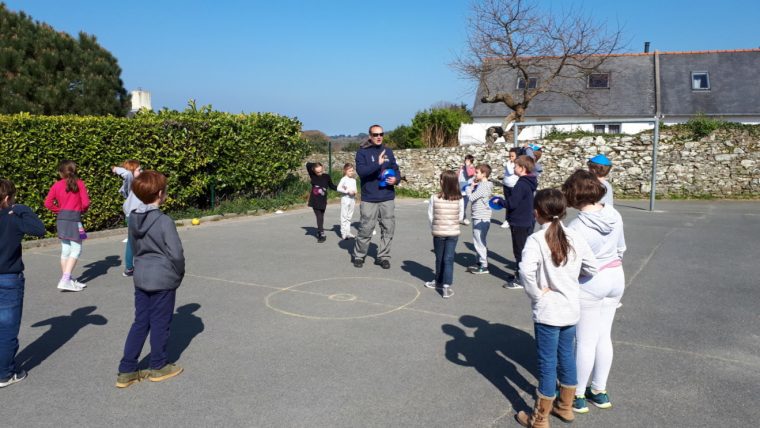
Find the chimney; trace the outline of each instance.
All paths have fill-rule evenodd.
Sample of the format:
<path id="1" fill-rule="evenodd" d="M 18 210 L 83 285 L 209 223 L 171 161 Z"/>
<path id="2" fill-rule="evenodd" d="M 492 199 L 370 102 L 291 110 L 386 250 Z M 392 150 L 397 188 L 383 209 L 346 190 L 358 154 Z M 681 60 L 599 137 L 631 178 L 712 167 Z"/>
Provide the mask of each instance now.
<path id="1" fill-rule="evenodd" d="M 649 53 L 650 47 L 650 42 L 648 41 L 647 40 L 644 44 L 644 53 Z"/>

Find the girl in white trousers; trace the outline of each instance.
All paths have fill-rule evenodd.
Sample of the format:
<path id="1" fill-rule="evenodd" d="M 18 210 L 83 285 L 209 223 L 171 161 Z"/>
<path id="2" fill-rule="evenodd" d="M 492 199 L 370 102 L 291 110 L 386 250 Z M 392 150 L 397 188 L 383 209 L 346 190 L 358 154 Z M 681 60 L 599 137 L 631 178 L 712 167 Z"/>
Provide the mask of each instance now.
<path id="1" fill-rule="evenodd" d="M 356 237 L 351 232 L 351 222 L 355 207 L 355 197 L 357 190 L 354 167 L 351 163 L 346 163 L 343 168 L 343 176 L 337 187 L 339 192 L 343 194 L 341 201 L 340 221 L 341 227 L 341 235 L 342 239 L 348 239 Z"/>

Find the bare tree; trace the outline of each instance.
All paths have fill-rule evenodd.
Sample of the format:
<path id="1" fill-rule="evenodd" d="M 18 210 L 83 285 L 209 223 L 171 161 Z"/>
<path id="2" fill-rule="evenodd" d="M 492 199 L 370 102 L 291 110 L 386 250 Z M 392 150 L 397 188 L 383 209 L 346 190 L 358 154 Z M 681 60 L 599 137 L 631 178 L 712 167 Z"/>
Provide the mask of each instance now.
<path id="1" fill-rule="evenodd" d="M 612 55 L 621 49 L 621 29 L 608 31 L 606 25 L 597 23 L 589 16 L 576 9 L 565 10 L 558 14 L 540 10 L 534 0 L 482 0 L 473 4 L 472 13 L 468 21 L 468 44 L 465 54 L 451 65 L 463 76 L 478 82 L 481 89 L 481 103 L 502 103 L 511 110 L 501 126 L 505 131 L 510 123 L 523 121 L 526 109 L 531 101 L 541 94 L 556 93 L 568 97 L 586 111 L 592 107 L 586 88 L 586 79 Z M 515 87 L 513 78 L 506 81 L 505 76 L 521 77 L 524 84 Z M 489 129 L 486 138 L 487 142 L 495 141 L 493 129 Z"/>

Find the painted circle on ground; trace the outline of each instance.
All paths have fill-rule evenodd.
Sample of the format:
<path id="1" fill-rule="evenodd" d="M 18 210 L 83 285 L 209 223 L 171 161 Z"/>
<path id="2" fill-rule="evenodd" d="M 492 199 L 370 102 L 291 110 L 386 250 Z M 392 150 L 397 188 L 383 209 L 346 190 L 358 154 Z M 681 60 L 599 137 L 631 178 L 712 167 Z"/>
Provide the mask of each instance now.
<path id="1" fill-rule="evenodd" d="M 266 298 L 266 305 L 271 309 L 284 314 L 301 318 L 334 320 L 367 318 L 385 315 L 402 309 L 415 301 L 420 295 L 419 290 L 414 285 L 401 281 L 385 278 L 361 277 L 335 277 L 304 282 L 270 293 Z"/>

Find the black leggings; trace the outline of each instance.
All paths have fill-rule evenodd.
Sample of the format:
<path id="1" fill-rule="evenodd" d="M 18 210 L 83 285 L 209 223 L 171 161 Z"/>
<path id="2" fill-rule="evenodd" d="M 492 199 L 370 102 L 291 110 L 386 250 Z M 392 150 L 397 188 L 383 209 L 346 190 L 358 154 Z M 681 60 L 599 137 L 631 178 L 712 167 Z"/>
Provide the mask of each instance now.
<path id="1" fill-rule="evenodd" d="M 322 235 L 324 232 L 324 219 L 325 209 L 321 209 L 313 208 L 316 217 L 317 223 L 318 235 Z"/>
<path id="2" fill-rule="evenodd" d="M 513 252 L 517 266 L 515 271 L 519 271 L 519 264 L 522 259 L 522 252 L 524 248 L 528 238 L 533 232 L 535 225 L 528 227 L 514 226 L 510 226 L 512 241 Z"/>

